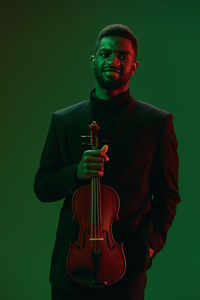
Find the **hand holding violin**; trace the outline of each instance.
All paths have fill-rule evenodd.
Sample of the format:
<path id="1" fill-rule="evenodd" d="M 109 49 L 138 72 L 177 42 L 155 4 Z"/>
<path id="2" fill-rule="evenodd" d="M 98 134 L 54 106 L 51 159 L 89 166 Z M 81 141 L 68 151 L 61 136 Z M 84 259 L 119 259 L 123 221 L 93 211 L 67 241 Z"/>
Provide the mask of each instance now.
<path id="1" fill-rule="evenodd" d="M 104 171 L 104 162 L 109 160 L 108 156 L 106 154 L 108 147 L 109 146 L 105 145 L 99 150 L 87 150 L 83 152 L 83 155 L 81 160 L 77 168 L 77 177 L 80 179 L 88 179 L 95 176 L 100 176 L 101 178 L 104 174 L 103 169 Z"/>

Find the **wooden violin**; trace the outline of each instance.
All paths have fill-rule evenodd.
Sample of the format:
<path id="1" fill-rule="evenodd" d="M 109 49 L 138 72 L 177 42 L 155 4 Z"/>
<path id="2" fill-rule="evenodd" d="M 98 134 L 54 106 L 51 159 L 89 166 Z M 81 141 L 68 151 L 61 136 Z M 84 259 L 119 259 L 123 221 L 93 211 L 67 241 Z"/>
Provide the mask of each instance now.
<path id="1" fill-rule="evenodd" d="M 70 243 L 70 249 L 68 254 L 66 263 L 67 271 L 70 276 L 75 282 L 91 287 L 102 287 L 113 284 L 121 279 L 125 273 L 126 269 L 126 261 L 123 249 L 123 243 L 117 243 L 114 239 L 112 232 L 112 225 L 115 220 L 119 220 L 118 214 L 119 210 L 120 202 L 119 196 L 115 190 L 109 186 L 100 183 L 100 176 L 96 176 L 89 179 L 91 180 L 90 184 L 79 188 L 74 194 L 72 198 L 72 207 L 74 215 L 74 220 L 79 222 L 79 235 L 77 240 L 74 244 Z M 89 126 L 91 130 L 91 149 L 98 150 L 98 139 L 97 132 L 100 128 L 94 120 Z"/>

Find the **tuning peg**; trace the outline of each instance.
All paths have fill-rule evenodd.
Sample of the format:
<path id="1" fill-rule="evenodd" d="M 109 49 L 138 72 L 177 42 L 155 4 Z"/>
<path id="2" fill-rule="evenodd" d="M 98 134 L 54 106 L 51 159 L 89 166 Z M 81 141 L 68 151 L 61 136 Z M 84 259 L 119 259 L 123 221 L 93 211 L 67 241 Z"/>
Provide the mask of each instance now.
<path id="1" fill-rule="evenodd" d="M 81 138 L 91 138 L 91 136 L 89 135 L 81 135 Z"/>

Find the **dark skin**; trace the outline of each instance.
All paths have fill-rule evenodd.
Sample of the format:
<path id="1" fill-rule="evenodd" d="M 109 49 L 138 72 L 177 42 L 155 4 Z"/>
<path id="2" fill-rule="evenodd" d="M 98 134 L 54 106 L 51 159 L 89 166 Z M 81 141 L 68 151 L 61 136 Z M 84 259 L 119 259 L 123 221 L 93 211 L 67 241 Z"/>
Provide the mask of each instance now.
<path id="1" fill-rule="evenodd" d="M 134 75 L 140 63 L 136 61 L 136 56 L 132 44 L 131 40 L 123 37 L 117 36 L 111 36 L 109 37 L 103 37 L 101 40 L 96 54 L 91 56 L 90 59 L 91 64 L 95 77 L 96 96 L 101 99 L 105 100 L 109 100 L 118 95 L 124 92 L 128 89 L 130 77 Z M 101 150 L 86 150 L 83 154 L 82 158 L 78 166 L 77 175 L 79 179 L 88 179 L 94 176 L 98 176 L 102 177 L 104 174 L 104 162 L 109 160 L 106 154 L 108 147 L 107 145 L 104 145 Z"/>
<path id="2" fill-rule="evenodd" d="M 130 40 L 126 38 L 118 36 L 112 36 L 110 37 L 103 37 L 100 42 L 96 55 L 92 55 L 90 58 L 91 65 L 95 76 L 95 91 L 97 97 L 106 101 L 111 99 L 115 96 L 124 92 L 128 89 L 130 77 L 134 75 L 140 63 L 136 61 L 136 56 Z M 109 146 L 105 145 L 99 150 L 85 150 L 77 169 L 77 177 L 80 179 L 90 179 L 91 177 L 98 176 L 102 177 L 104 174 L 104 162 L 110 160 L 106 154 Z M 150 247 L 150 259 L 155 251 Z"/>
<path id="3" fill-rule="evenodd" d="M 77 171 L 77 177 L 80 179 L 90 179 L 91 177 L 98 176 L 102 177 L 104 174 L 103 169 L 104 171 L 104 162 L 109 160 L 108 156 L 106 154 L 108 147 L 107 145 L 104 145 L 101 150 L 88 150 L 84 151 L 82 158 L 78 166 Z"/>
<path id="4" fill-rule="evenodd" d="M 124 92 L 128 89 L 130 77 L 134 75 L 140 63 L 136 61 L 136 55 L 133 48 L 131 40 L 123 37 L 113 36 L 111 37 L 103 37 L 100 42 L 99 47 L 95 55 L 92 55 L 90 58 L 91 65 L 95 76 L 95 80 L 96 96 L 104 100 L 109 100 L 118 95 Z M 107 69 L 113 69 L 112 71 Z"/>

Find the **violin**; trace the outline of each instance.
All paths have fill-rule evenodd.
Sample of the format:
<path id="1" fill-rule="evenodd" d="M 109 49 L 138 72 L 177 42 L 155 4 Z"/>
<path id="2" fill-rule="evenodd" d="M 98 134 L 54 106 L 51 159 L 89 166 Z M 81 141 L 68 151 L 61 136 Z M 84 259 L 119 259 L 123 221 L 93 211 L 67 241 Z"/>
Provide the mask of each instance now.
<path id="1" fill-rule="evenodd" d="M 74 221 L 79 221 L 79 235 L 77 241 L 74 243 L 70 243 L 70 248 L 67 257 L 66 264 L 67 272 L 74 281 L 80 284 L 91 287 L 102 287 L 113 284 L 121 279 L 125 273 L 126 269 L 126 260 L 123 248 L 123 243 L 117 243 L 114 239 L 112 232 L 112 226 L 113 222 L 119 220 L 118 214 L 120 205 L 120 200 L 116 191 L 111 187 L 100 183 L 100 176 L 95 176 L 90 179 L 90 184 L 79 188 L 74 194 L 72 198 L 72 208 L 74 216 Z M 98 150 L 98 137 L 97 133 L 100 128 L 94 120 L 89 126 L 91 131 L 91 149 Z"/>

